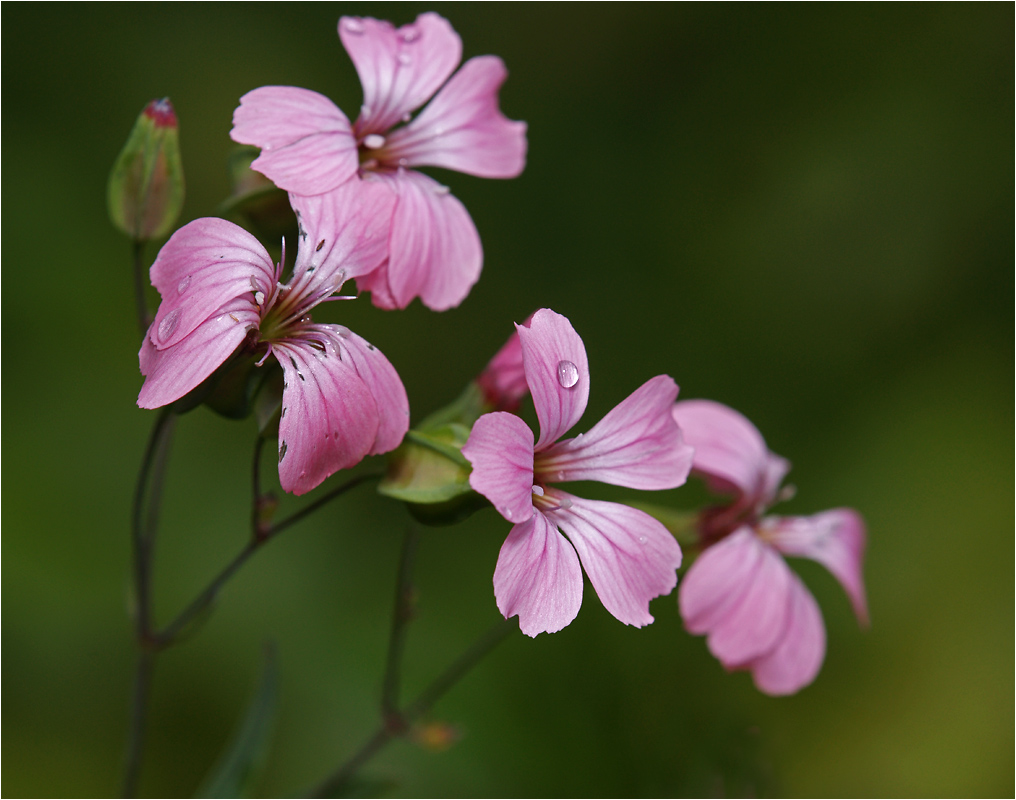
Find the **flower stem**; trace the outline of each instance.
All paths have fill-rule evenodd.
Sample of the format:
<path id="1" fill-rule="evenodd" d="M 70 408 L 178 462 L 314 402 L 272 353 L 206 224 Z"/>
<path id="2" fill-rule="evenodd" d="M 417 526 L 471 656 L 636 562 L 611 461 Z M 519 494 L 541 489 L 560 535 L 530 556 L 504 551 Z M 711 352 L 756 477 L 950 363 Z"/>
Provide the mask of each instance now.
<path id="1" fill-rule="evenodd" d="M 417 699 L 401 712 L 397 712 L 398 725 L 393 725 L 391 719 L 386 719 L 361 748 L 309 793 L 309 797 L 329 797 L 338 795 L 362 766 L 393 739 L 404 734 L 415 721 L 428 712 L 435 703 L 518 626 L 510 620 L 501 620 L 472 645 L 420 694 Z"/>
<path id="2" fill-rule="evenodd" d="M 314 512 L 328 502 L 369 480 L 380 478 L 378 474 L 364 474 L 350 479 L 316 501 L 275 525 L 268 526 L 259 530 L 255 525 L 255 535 L 234 558 L 176 618 L 158 633 L 153 634 L 154 643 L 159 650 L 164 649 L 175 643 L 183 631 L 212 606 L 219 593 L 229 580 L 251 556 L 282 531 Z"/>
<path id="3" fill-rule="evenodd" d="M 153 649 L 151 595 L 151 568 L 162 488 L 175 418 L 167 407 L 156 418 L 140 468 L 132 505 L 132 537 L 135 608 L 135 633 L 139 654 L 135 675 L 124 775 L 123 793 L 126 798 L 136 794 L 140 771 L 149 693 L 155 653 Z"/>
<path id="4" fill-rule="evenodd" d="M 383 688 L 381 706 L 383 718 L 393 718 L 398 715 L 400 684 L 401 661 L 404 648 L 407 625 L 413 616 L 413 599 L 414 589 L 411 576 L 416 549 L 419 539 L 419 531 L 415 525 L 411 525 L 406 531 L 398 571 L 393 617 Z"/>
<path id="5" fill-rule="evenodd" d="M 135 240 L 132 244 L 134 283 L 137 315 L 140 332 L 144 336 L 152 322 L 152 317 L 149 310 L 145 293 L 145 273 L 143 265 L 143 257 L 145 242 L 140 240 Z"/>

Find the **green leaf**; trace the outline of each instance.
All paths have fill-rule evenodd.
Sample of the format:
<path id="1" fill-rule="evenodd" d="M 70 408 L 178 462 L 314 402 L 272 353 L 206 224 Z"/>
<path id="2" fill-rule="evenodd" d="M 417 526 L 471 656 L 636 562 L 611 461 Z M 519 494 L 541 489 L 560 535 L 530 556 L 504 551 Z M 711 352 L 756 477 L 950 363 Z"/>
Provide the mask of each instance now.
<path id="1" fill-rule="evenodd" d="M 278 689 L 278 670 L 274 644 L 267 644 L 264 651 L 264 662 L 258 687 L 242 721 L 235 732 L 229 744 L 197 792 L 196 798 L 227 798 L 247 796 L 264 765 L 275 717 Z"/>

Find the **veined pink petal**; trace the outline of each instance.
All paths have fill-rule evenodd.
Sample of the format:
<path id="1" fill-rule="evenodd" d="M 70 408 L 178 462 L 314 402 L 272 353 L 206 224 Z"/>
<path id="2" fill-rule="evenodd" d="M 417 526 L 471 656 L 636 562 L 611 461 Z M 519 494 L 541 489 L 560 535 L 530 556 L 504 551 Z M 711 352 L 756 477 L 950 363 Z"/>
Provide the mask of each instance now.
<path id="1" fill-rule="evenodd" d="M 552 476 L 554 481 L 594 480 L 644 490 L 657 490 L 674 488 L 685 483 L 692 464 L 693 450 L 684 443 L 681 431 L 670 412 L 678 392 L 677 384 L 668 376 L 661 375 L 649 380 L 613 409 L 588 432 L 557 443 L 541 453 L 537 468 L 540 475 Z"/>
<path id="2" fill-rule="evenodd" d="M 438 166 L 485 178 L 514 178 L 524 170 L 527 145 L 526 136 L 526 123 L 508 119 L 499 109 L 498 92 L 507 77 L 507 71 L 501 59 L 495 56 L 480 56 L 468 60 L 409 126 L 392 133 L 388 140 L 388 152 L 393 160 L 405 159 L 409 166 Z"/>
<path id="3" fill-rule="evenodd" d="M 482 391 L 486 402 L 497 410 L 514 411 L 528 392 L 523 362 L 521 343 L 517 331 L 514 331 L 504 345 L 490 361 L 476 380 Z M 528 324 L 531 317 L 523 324 Z"/>
<path id="4" fill-rule="evenodd" d="M 589 374 L 587 357 L 583 342 L 567 318 L 549 309 L 539 309 L 533 316 L 529 326 L 516 326 L 522 347 L 525 372 L 540 425 L 540 436 L 536 446 L 537 452 L 554 442 L 570 429 L 582 415 L 587 405 L 589 390 Z"/>
<path id="5" fill-rule="evenodd" d="M 295 262 L 291 291 L 312 295 L 319 287 L 336 291 L 346 280 L 364 275 L 378 268 L 386 258 L 396 195 L 388 183 L 381 181 L 353 179 L 326 193 L 313 196 L 290 195 L 290 202 L 297 216 L 300 227 L 299 251 Z"/>
<path id="6" fill-rule="evenodd" d="M 138 398 L 139 407 L 149 409 L 160 407 L 179 399 L 198 386 L 224 363 L 245 338 L 249 329 L 256 328 L 259 320 L 256 311 L 246 299 L 233 299 L 191 331 L 189 335 L 174 345 L 160 350 L 151 343 L 151 334 L 158 323 L 154 323 L 145 337 L 139 354 L 140 370 L 146 377 Z"/>
<path id="7" fill-rule="evenodd" d="M 442 311 L 458 305 L 467 295 L 480 274 L 483 257 L 479 236 L 466 209 L 445 187 L 423 174 L 413 171 L 401 171 L 388 179 L 399 195 L 393 218 L 387 272 L 388 287 L 399 308 L 404 308 L 417 296 L 431 310 Z"/>
<path id="8" fill-rule="evenodd" d="M 722 404 L 707 400 L 687 400 L 676 403 L 673 410 L 674 417 L 683 431 L 685 442 L 695 449 L 693 470 L 703 475 L 714 491 L 739 494 L 753 504 L 768 506 L 773 500 L 779 485 L 789 468 L 789 463 L 769 451 L 762 436 L 754 425 L 741 414 Z"/>
<path id="9" fill-rule="evenodd" d="M 788 617 L 784 633 L 774 648 L 750 665 L 757 689 L 770 695 L 783 695 L 792 694 L 811 683 L 817 675 L 824 659 L 826 642 L 825 627 L 818 607 L 813 597 L 797 576 L 792 573 L 788 596 Z"/>
<path id="10" fill-rule="evenodd" d="M 762 547 L 750 527 L 742 527 L 703 552 L 690 567 L 682 582 L 679 592 L 680 611 L 686 627 L 690 633 L 699 635 L 708 633 L 724 619 L 746 590 L 762 556 Z"/>
<path id="11" fill-rule="evenodd" d="M 230 134 L 233 141 L 260 147 L 261 153 L 250 166 L 263 174 L 284 190 L 303 195 L 313 195 L 331 190 L 352 177 L 358 169 L 357 145 L 347 118 L 329 99 L 318 93 L 298 87 L 265 86 L 244 94 L 233 116 L 233 127 Z"/>
<path id="12" fill-rule="evenodd" d="M 581 604 L 583 582 L 579 561 L 574 549 L 542 513 L 534 513 L 529 520 L 515 525 L 501 548 L 493 579 L 497 606 L 506 619 L 518 614 L 520 630 L 532 638 L 542 632 L 555 632 L 564 628 L 576 617 Z"/>
<path id="13" fill-rule="evenodd" d="M 528 425 L 515 415 L 505 412 L 493 412 L 482 416 L 474 424 L 468 440 L 462 449 L 463 456 L 471 462 L 473 468 L 469 479 L 473 489 L 487 498 L 504 518 L 513 523 L 520 523 L 532 518 L 534 511 L 532 496 L 533 488 L 533 434 Z"/>
<path id="14" fill-rule="evenodd" d="M 268 253 L 252 235 L 233 223 L 217 218 L 203 218 L 191 222 L 176 231 L 159 252 L 150 270 L 151 281 L 161 294 L 162 301 L 147 337 L 156 348 L 163 349 L 175 345 L 187 337 L 219 309 L 227 304 L 233 312 L 246 306 L 257 314 L 275 286 L 274 267 Z"/>
<path id="15" fill-rule="evenodd" d="M 341 17 L 338 28 L 339 36 L 353 63 L 363 87 L 363 107 L 357 125 L 357 135 L 385 132 L 429 99 L 446 80 L 461 60 L 462 41 L 448 21 L 432 11 L 418 16 L 415 22 L 397 29 L 389 22 L 371 18 Z"/>
<path id="16" fill-rule="evenodd" d="M 279 478 L 284 490 L 298 494 L 307 493 L 336 471 L 354 466 L 373 449 L 379 427 L 378 409 L 369 387 L 359 376 L 353 364 L 340 357 L 339 348 L 329 335 L 313 340 L 290 340 L 272 343 L 273 350 L 284 370 L 284 386 L 279 435 Z"/>
<path id="17" fill-rule="evenodd" d="M 331 328 L 334 332 L 343 358 L 351 362 L 357 373 L 369 389 L 375 401 L 379 418 L 379 425 L 373 446 L 368 454 L 373 455 L 389 452 L 400 444 L 408 429 L 410 412 L 407 394 L 399 375 L 385 356 L 376 348 L 360 336 L 339 326 L 319 326 Z"/>
<path id="18" fill-rule="evenodd" d="M 787 555 L 809 558 L 825 566 L 837 579 L 846 591 L 859 622 L 866 626 L 868 622 L 868 613 L 863 575 L 863 563 L 866 546 L 866 533 L 864 521 L 855 510 L 847 508 L 831 510 L 807 517 L 766 517 L 760 525 L 760 534 L 778 550 Z"/>
<path id="19" fill-rule="evenodd" d="M 753 569 L 743 580 L 744 588 L 739 590 L 737 599 L 726 606 L 724 613 L 709 629 L 707 642 L 710 650 L 728 670 L 738 669 L 769 652 L 780 640 L 787 630 L 792 572 L 780 555 L 753 536 L 753 541 L 760 551 Z"/>
<path id="20" fill-rule="evenodd" d="M 677 582 L 676 571 L 682 560 L 681 550 L 675 539 L 662 524 L 642 511 L 620 504 L 582 499 L 555 489 L 547 491 L 547 497 L 561 506 L 557 509 L 544 512 L 568 537 L 578 553 L 581 563 L 604 607 L 621 622 L 639 627 L 649 624 L 654 620 L 648 609 L 649 601 L 656 596 L 670 594 Z"/>

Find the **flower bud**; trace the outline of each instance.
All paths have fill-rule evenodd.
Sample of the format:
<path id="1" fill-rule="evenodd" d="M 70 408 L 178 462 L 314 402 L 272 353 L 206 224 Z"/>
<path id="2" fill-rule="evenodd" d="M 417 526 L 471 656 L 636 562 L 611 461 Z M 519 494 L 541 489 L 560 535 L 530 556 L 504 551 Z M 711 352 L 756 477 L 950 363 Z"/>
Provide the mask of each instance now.
<path id="1" fill-rule="evenodd" d="M 141 113 L 111 172 L 107 192 L 110 217 L 116 226 L 135 241 L 140 242 L 164 237 L 173 226 L 182 208 L 184 193 L 184 180 L 178 142 L 178 129 L 176 115 L 168 98 L 151 101 Z"/>
<path id="2" fill-rule="evenodd" d="M 516 330 L 505 344 L 491 360 L 476 380 L 483 393 L 485 404 L 485 411 L 506 411 L 513 412 L 517 410 L 528 389 L 523 363 L 521 340 Z"/>

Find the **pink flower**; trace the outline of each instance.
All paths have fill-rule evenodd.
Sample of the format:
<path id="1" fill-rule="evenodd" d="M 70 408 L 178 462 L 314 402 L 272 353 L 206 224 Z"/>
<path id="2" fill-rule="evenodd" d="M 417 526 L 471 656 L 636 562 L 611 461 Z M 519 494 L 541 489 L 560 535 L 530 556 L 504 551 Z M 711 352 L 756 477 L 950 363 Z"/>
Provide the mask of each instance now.
<path id="1" fill-rule="evenodd" d="M 279 434 L 279 472 L 282 488 L 301 495 L 335 472 L 354 465 L 367 455 L 390 451 L 400 443 L 408 427 L 408 401 L 401 380 L 388 360 L 368 342 L 340 325 L 313 323 L 308 312 L 339 290 L 345 280 L 374 269 L 384 257 L 393 195 L 383 184 L 353 182 L 337 191 L 314 197 L 290 196 L 301 226 L 297 259 L 289 283 L 279 281 L 283 264 L 273 265 L 269 254 L 251 234 L 224 219 L 199 219 L 177 230 L 158 255 L 151 269 L 151 279 L 163 299 L 139 353 L 141 373 L 146 376 L 137 404 L 143 408 L 155 408 L 176 401 L 203 382 L 242 345 L 264 359 L 273 354 L 284 371 L 284 386 Z"/>
<path id="2" fill-rule="evenodd" d="M 708 647 L 727 670 L 751 670 L 757 688 L 770 695 L 792 694 L 815 680 L 825 655 L 825 631 L 821 614 L 812 595 L 784 561 L 783 554 L 809 558 L 823 564 L 842 584 L 862 625 L 868 622 L 862 567 L 866 536 L 863 520 L 853 509 L 834 509 L 808 517 L 761 516 L 780 497 L 779 486 L 790 466 L 785 460 L 769 452 L 760 433 L 744 416 L 723 405 L 703 399 L 677 402 L 672 411 L 689 444 L 695 448 L 693 468 L 714 491 L 734 494 L 730 504 L 704 512 L 701 531 L 707 547 L 690 568 L 679 591 L 680 610 L 687 629 L 694 634 L 706 634 Z"/>
<path id="3" fill-rule="evenodd" d="M 398 195 L 391 231 L 388 259 L 374 272 L 358 277 L 359 288 L 371 291 L 374 304 L 384 308 L 404 308 L 416 297 L 435 311 L 459 305 L 479 276 L 483 260 L 480 239 L 467 210 L 444 186 L 413 168 L 432 165 L 487 178 L 512 178 L 523 171 L 526 151 L 526 124 L 507 119 L 498 108 L 498 91 L 508 74 L 502 61 L 493 55 L 472 58 L 452 77 L 461 58 L 462 42 L 445 18 L 428 11 L 398 30 L 391 23 L 370 18 L 342 17 L 338 32 L 362 82 L 364 101 L 355 125 L 328 99 L 314 91 L 292 87 L 265 86 L 245 94 L 234 114 L 233 140 L 263 148 L 252 166 L 284 189 L 297 194 L 313 195 L 331 191 L 357 174 L 373 174 L 388 182 Z M 430 99 L 430 104 L 413 119 L 413 113 Z"/>
<path id="4" fill-rule="evenodd" d="M 670 377 L 661 375 L 649 380 L 610 412 L 586 434 L 558 441 L 580 418 L 587 404 L 590 374 L 584 344 L 567 319 L 546 308 L 535 313 L 529 326 L 517 326 L 525 372 L 540 425 L 539 441 L 520 418 L 504 411 L 487 414 L 478 419 L 462 452 L 473 466 L 469 484 L 490 500 L 501 515 L 514 525 L 500 552 L 493 580 L 497 606 L 507 619 L 518 614 L 521 630 L 529 636 L 561 630 L 575 618 L 582 600 L 582 567 L 607 610 L 622 622 L 640 627 L 654 621 L 648 610 L 650 599 L 673 590 L 682 551 L 663 525 L 641 511 L 615 503 L 585 500 L 552 486 L 559 481 L 595 480 L 638 489 L 668 489 L 685 483 L 693 457 L 669 411 L 679 389 Z"/>

